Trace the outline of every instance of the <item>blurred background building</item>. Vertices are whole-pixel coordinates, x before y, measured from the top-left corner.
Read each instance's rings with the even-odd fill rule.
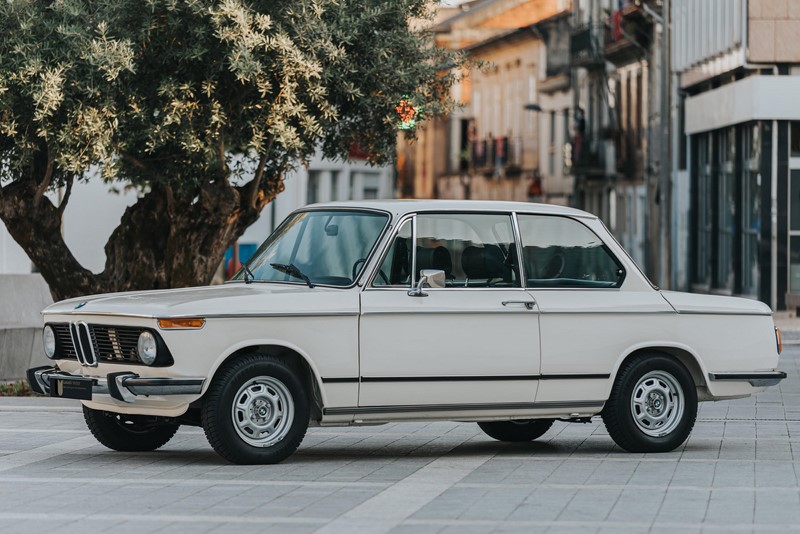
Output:
[[[800,97],[800,0],[453,0],[441,7],[430,28],[438,44],[467,54],[483,65],[468,72],[452,93],[463,105],[447,117],[421,123],[412,142],[399,135],[396,165],[373,169],[358,159],[349,163],[313,159],[286,180],[286,189],[239,241],[243,259],[291,210],[315,201],[395,197],[505,199],[571,205],[598,214],[655,284],[665,288],[757,298],[782,311],[800,308]],[[110,232],[125,207],[136,199],[131,191],[107,201],[108,186],[96,183],[77,188],[66,214],[64,231],[78,258],[95,271],[103,267],[102,234],[86,240],[87,232]],[[30,262],[0,226],[0,273],[30,272]],[[91,219],[82,214],[88,205],[95,206]],[[82,250],[87,243],[96,243],[95,250]]]

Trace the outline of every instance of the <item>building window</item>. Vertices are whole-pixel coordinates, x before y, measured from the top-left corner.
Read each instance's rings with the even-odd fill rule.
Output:
[[[734,170],[735,154],[735,130],[731,128],[720,131],[717,137],[719,162],[719,175],[717,201],[717,267],[714,288],[732,291],[734,279],[733,260],[733,246],[737,212],[736,199],[736,186]]]
[[[695,283],[704,286],[710,286],[710,276],[712,229],[712,181],[713,177],[712,170],[711,146],[710,139],[712,134],[699,134],[697,141],[697,231],[695,253]]]
[[[794,169],[790,171],[790,204],[789,206],[790,218],[790,292],[795,293],[800,293],[800,170]]]
[[[550,176],[555,176],[555,165],[556,121],[556,111],[550,111],[549,118],[549,143],[548,164],[548,168]]]
[[[791,157],[800,157],[800,122],[795,121],[790,123],[790,137]]]
[[[311,204],[315,203],[319,201],[320,177],[320,171],[309,171],[308,175],[307,190],[307,204]]]
[[[743,156],[742,201],[741,270],[741,294],[758,297],[760,279],[759,248],[761,225],[761,206],[760,145],[761,141],[760,128],[758,124],[743,127],[741,152]]]

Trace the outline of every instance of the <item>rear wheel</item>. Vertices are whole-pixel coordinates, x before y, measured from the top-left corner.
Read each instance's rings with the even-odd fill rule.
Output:
[[[218,373],[203,400],[202,423],[207,439],[217,453],[233,463],[244,464],[268,464],[280,462],[292,454],[304,438],[309,422],[310,406],[306,389],[295,370],[282,360],[267,354],[253,354],[236,359]]]
[[[671,357],[660,354],[648,354],[625,363],[618,374],[609,399],[602,413],[602,418],[611,437],[620,447],[631,452],[667,452],[675,449],[687,439],[695,422],[697,410],[697,396],[693,379],[683,364]]]
[[[96,410],[83,406],[83,412],[86,423],[91,432],[100,443],[111,449],[126,452],[132,452],[153,451],[166,444],[175,434],[179,428],[178,424],[161,422],[155,417],[128,415]]]
[[[536,419],[532,420],[520,420],[489,422],[484,422],[478,423],[479,427],[488,435],[493,438],[500,441],[515,442],[526,442],[534,440],[545,434],[550,428],[555,421],[552,419]]]

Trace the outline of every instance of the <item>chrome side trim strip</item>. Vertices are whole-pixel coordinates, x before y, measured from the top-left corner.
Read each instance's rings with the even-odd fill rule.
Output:
[[[702,311],[682,311],[678,310],[677,313],[680,315],[725,315],[748,316],[772,316],[772,312],[753,312],[731,311],[714,310]]]
[[[571,408],[595,408],[600,409],[606,401],[573,401],[569,402],[555,401],[524,403],[496,403],[462,404],[411,405],[378,406],[360,407],[336,407],[323,409],[323,415],[348,415],[381,414],[432,412],[480,411],[495,410],[525,410]]]
[[[361,376],[361,383],[376,382],[453,382],[476,381],[527,381],[550,380],[574,380],[597,379],[606,379],[611,378],[609,374],[546,374],[542,375],[450,375],[416,376]]]
[[[542,375],[440,375],[416,376],[372,376],[350,377],[333,377],[321,379],[323,383],[344,383],[395,382],[455,382],[488,381],[527,381],[550,380],[604,380],[610,378],[610,374],[544,374]]]
[[[516,309],[512,308],[503,308],[499,307],[495,309],[475,310],[452,309],[454,310],[427,310],[415,309],[384,311],[373,311],[363,312],[361,316],[392,315],[405,315],[409,314],[418,315],[467,315],[506,314],[520,314],[529,315],[539,313],[534,309],[520,308]],[[425,288],[426,291],[430,288]]]
[[[350,316],[358,316],[359,312],[335,312],[314,312],[282,313],[241,313],[219,314],[210,314],[202,315],[203,318],[250,318],[273,317],[311,317]],[[44,315],[74,315],[107,316],[146,319],[171,319],[194,318],[199,317],[198,314],[166,315],[148,315],[121,313],[99,312],[70,312],[43,312]]]
[[[355,310],[354,312],[319,312],[275,313],[241,313],[219,314],[211,314],[203,315],[204,318],[256,318],[279,317],[290,317],[294,318],[299,317],[356,317],[360,314]],[[172,319],[197,317],[196,314],[192,316],[164,316],[158,318]]]

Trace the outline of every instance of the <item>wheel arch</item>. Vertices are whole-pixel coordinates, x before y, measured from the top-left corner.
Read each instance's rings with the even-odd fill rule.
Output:
[[[655,343],[638,346],[632,348],[619,358],[614,368],[609,385],[610,388],[617,379],[619,371],[625,363],[632,359],[646,354],[659,353],[673,357],[684,365],[689,372],[696,387],[699,393],[707,391],[706,371],[699,356],[687,346],[663,343]]]
[[[312,419],[317,421],[321,420],[322,412],[326,399],[319,372],[310,357],[297,347],[290,344],[271,340],[255,340],[244,342],[232,347],[216,360],[205,383],[201,396],[204,395],[219,372],[226,364],[239,357],[257,352],[261,352],[269,354],[280,359],[289,365],[294,367],[301,373],[301,378],[308,388]]]

